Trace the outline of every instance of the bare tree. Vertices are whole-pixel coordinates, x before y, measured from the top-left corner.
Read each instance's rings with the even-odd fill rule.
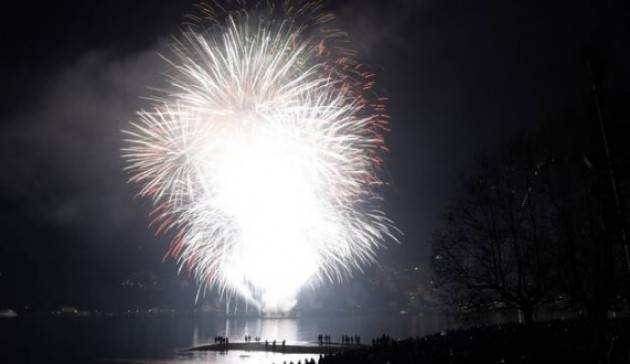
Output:
[[[627,163],[617,165],[617,181],[620,193],[611,190],[609,174],[609,155],[603,152],[599,141],[591,137],[597,133],[597,126],[584,116],[560,118],[547,124],[534,134],[510,141],[499,152],[496,158],[481,160],[476,164],[476,175],[464,180],[462,192],[444,212],[442,220],[433,237],[434,258],[433,263],[437,283],[448,300],[463,309],[509,307],[521,310],[526,321],[532,320],[535,308],[546,302],[567,305],[586,312],[588,318],[599,321],[605,320],[610,308],[628,301],[630,283],[625,257],[625,214],[619,214],[619,206],[627,203],[630,170]],[[630,152],[616,153],[618,159],[628,161]]]
[[[493,160],[482,160],[477,163],[478,173],[472,178],[465,180],[462,193],[456,201],[445,210],[441,224],[433,235],[433,265],[436,275],[436,282],[451,303],[464,310],[495,309],[499,307],[514,308],[521,311],[526,322],[532,322],[535,309],[549,297],[551,276],[553,272],[549,238],[551,228],[541,193],[540,171],[545,162],[537,157],[526,143],[517,142],[503,150],[500,158]]]

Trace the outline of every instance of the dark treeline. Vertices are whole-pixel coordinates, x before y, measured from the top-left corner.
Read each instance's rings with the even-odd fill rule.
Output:
[[[630,60],[630,49],[627,42],[630,31],[627,24],[628,7],[620,1],[594,3],[594,24],[589,36],[576,60],[584,71],[576,77],[581,99],[573,100],[568,112],[539,121],[539,126],[505,141],[495,152],[479,157],[472,172],[463,179],[460,192],[444,212],[432,240],[435,282],[444,299],[456,312],[491,311],[502,309],[518,309],[526,323],[533,321],[537,312],[558,310],[575,312],[595,323],[607,319],[610,311],[628,311],[630,292],[629,212],[630,198],[630,111],[628,107],[630,76],[627,65]]]
[[[630,311],[630,255],[629,248],[630,164],[628,90],[630,78],[626,62],[630,60],[630,50],[627,46],[628,27],[619,25],[622,11],[613,11],[612,5],[599,8],[599,21],[580,57],[583,68],[581,97],[563,115],[554,115],[539,121],[538,126],[505,140],[495,151],[478,157],[471,172],[462,179],[460,191],[445,210],[431,240],[436,288],[451,311],[462,314],[507,310],[518,310],[525,325],[515,325],[515,332],[534,332],[531,323],[558,312],[573,314],[583,320],[563,330],[584,338],[571,344],[574,353],[583,350],[583,362],[610,362],[610,352],[628,336],[610,330],[612,326],[627,326],[627,320],[608,320],[616,315],[627,315]],[[561,336],[540,334],[552,343],[547,354],[552,356]]]
[[[436,283],[446,301],[458,312],[489,311],[508,308],[521,310],[525,322],[531,322],[537,310],[543,307],[581,312],[591,320],[606,319],[609,310],[627,311],[629,292],[630,262],[627,252],[627,232],[628,224],[626,208],[630,196],[629,149],[625,144],[611,144],[624,130],[601,118],[596,106],[587,113],[568,115],[548,122],[537,130],[523,133],[501,146],[497,154],[478,158],[474,174],[464,179],[460,194],[444,212],[442,220],[433,237],[433,264],[436,275]]]
[[[624,86],[618,72],[610,72],[611,67],[593,57],[587,58],[584,62],[588,81],[584,86],[584,99],[569,112],[540,123],[538,127],[522,132],[499,146],[496,151],[477,158],[472,173],[462,179],[460,192],[445,210],[432,238],[434,283],[443,300],[453,312],[464,315],[480,312],[485,313],[502,310],[519,310],[523,322],[528,323],[554,312],[570,313],[586,320],[587,324],[580,326],[584,336],[590,338],[586,343],[589,360],[602,362],[616,337],[608,329],[610,316],[628,314],[630,301],[630,269],[628,208],[630,201],[630,149],[627,144],[629,115],[622,98]]]

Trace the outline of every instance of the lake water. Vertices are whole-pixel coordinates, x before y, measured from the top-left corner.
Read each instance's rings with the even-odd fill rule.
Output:
[[[318,333],[330,334],[334,341],[339,341],[341,335],[360,335],[363,343],[369,343],[373,337],[386,333],[393,337],[421,336],[454,327],[456,322],[437,315],[414,316],[391,314],[372,315],[288,318],[235,318],[229,319],[208,317],[132,317],[20,318],[0,320],[0,343],[3,349],[0,355],[0,362],[40,362],[55,363],[59,362],[140,363],[166,363],[170,364],[203,363],[225,364],[230,363],[278,363],[301,360],[310,355],[233,351],[226,353],[211,352],[193,353],[181,351],[188,347],[215,342],[213,337],[220,335],[229,337],[231,342],[242,341],[245,335],[258,336],[263,340],[286,340],[287,344],[316,342]]]

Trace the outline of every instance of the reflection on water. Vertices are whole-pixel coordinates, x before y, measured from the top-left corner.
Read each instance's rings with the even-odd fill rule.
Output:
[[[452,323],[439,316],[434,315],[421,317],[415,316],[385,315],[377,316],[362,316],[291,318],[273,318],[209,320],[200,320],[193,323],[190,345],[195,346],[212,343],[217,335],[228,337],[231,342],[242,341],[245,335],[260,337],[262,341],[286,340],[288,344],[314,344],[318,334],[322,333],[331,335],[334,341],[339,340],[341,335],[360,335],[365,342],[370,342],[372,338],[387,333],[395,337],[423,336],[452,326]],[[231,351],[226,353],[210,352],[194,353],[175,351],[172,357],[165,361],[172,364],[197,363],[278,363],[302,360],[317,356],[315,355],[270,353],[260,352]]]
[[[369,343],[371,339],[385,333],[395,337],[421,336],[452,327],[454,323],[446,318],[434,315],[416,316],[389,314],[313,317],[274,319],[269,318],[227,319],[207,316],[199,317],[156,317],[134,318],[127,317],[105,318],[88,317],[72,318],[19,318],[6,321],[0,326],[0,342],[15,359],[26,355],[30,358],[21,362],[40,362],[40,358],[48,363],[67,362],[64,358],[72,357],[96,359],[101,362],[167,363],[172,364],[195,363],[277,363],[304,360],[305,354],[284,355],[277,353],[231,351],[227,353],[208,352],[194,353],[182,351],[192,346],[213,343],[215,336],[227,336],[231,342],[243,341],[244,336],[260,337],[262,341],[286,340],[287,344],[306,344],[315,342],[318,334],[330,334],[334,342],[339,340],[341,335],[359,335],[364,343]]]
[[[259,337],[263,340],[276,340],[280,341],[285,340],[289,342],[299,342],[313,340],[313,337],[308,337],[308,333],[302,333],[302,336],[298,331],[298,319],[287,318],[283,319],[226,319],[223,325],[223,329],[217,333],[209,335],[208,330],[199,331],[208,327],[203,321],[194,325],[192,340],[193,346],[206,344],[217,335],[228,337],[232,342],[242,340],[247,335],[252,336],[252,338]],[[211,324],[210,327],[214,328]]]
[[[336,340],[342,335],[359,335],[368,340],[386,333],[394,337],[422,336],[451,327],[453,323],[449,320],[438,315],[418,316],[407,316],[391,314],[370,316],[347,316],[287,318],[229,319],[215,321],[211,319],[195,321],[192,328],[191,346],[205,344],[213,340],[216,335],[227,336],[232,341],[241,341],[246,334],[254,337],[258,336],[263,340],[287,340],[287,342],[298,343],[316,342],[317,335],[322,333],[331,335]]]
[[[186,353],[176,353],[172,358],[157,360],[131,360],[132,363],[161,364],[197,364],[201,363],[240,364],[258,363],[263,364],[279,364],[285,362],[289,363],[292,362],[297,363],[298,361],[305,362],[305,359],[309,359],[313,358],[317,361],[318,356],[307,354],[288,354],[261,352],[231,351],[222,353],[216,352]]]

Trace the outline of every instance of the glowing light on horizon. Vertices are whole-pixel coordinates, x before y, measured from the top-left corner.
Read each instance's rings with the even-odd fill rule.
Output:
[[[155,202],[154,217],[158,232],[173,230],[176,234],[169,253],[199,281],[201,291],[215,287],[223,293],[237,293],[267,311],[287,311],[295,305],[297,294],[304,285],[325,280],[340,281],[375,258],[375,251],[393,231],[393,225],[381,210],[379,174],[385,149],[383,136],[387,123],[381,100],[372,95],[372,75],[354,60],[342,34],[324,27],[331,18],[321,11],[318,2],[302,2],[297,6],[286,6],[282,11],[270,6],[257,8],[255,15],[242,11],[227,12],[225,22],[217,21],[212,8],[206,8],[211,24],[188,29],[173,43],[171,56],[166,58],[171,66],[170,89],[153,98],[155,102],[152,111],[141,111],[127,130],[123,154],[132,182],[141,186],[140,195],[151,198]]]

